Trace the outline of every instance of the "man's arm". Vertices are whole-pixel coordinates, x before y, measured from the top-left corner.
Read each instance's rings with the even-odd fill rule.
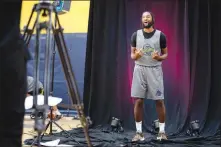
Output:
[[[131,37],[131,57],[134,61],[136,57],[136,55],[135,57],[136,45],[136,34],[137,36],[136,32],[134,32]]]
[[[132,35],[131,40],[131,57],[134,61],[135,60],[139,59],[142,55],[142,51],[141,50],[137,50],[136,47],[136,38],[137,34],[135,31]]]
[[[165,60],[168,56],[167,42],[165,34],[161,32],[160,40],[161,54],[159,61],[160,59],[160,61]]]
[[[136,58],[135,54],[136,48],[132,46],[131,47],[131,59],[135,60]]]

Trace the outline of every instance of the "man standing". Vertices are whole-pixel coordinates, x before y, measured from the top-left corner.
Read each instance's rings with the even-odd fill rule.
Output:
[[[137,30],[139,31],[134,32],[131,38],[131,57],[135,62],[135,64],[133,76],[131,93],[131,97],[135,98],[134,114],[136,123],[136,134],[132,140],[133,141],[142,141],[145,139],[142,132],[143,108],[144,99],[148,99],[155,100],[156,104],[156,109],[159,119],[159,133],[157,137],[158,140],[167,139],[165,132],[165,116],[164,95],[163,74],[161,65],[163,60],[164,60],[168,57],[166,42],[166,37],[161,31],[154,29],[154,17],[151,12],[144,12],[142,15],[142,19],[143,29]]]

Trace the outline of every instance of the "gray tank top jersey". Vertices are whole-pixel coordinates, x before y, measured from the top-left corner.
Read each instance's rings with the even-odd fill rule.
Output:
[[[142,57],[135,61],[135,64],[146,66],[157,66],[162,64],[162,62],[154,59],[152,59],[152,54],[154,51],[158,51],[159,54],[161,54],[160,41],[160,37],[161,31],[157,30],[155,31],[154,35],[150,38],[148,39],[144,38],[143,31],[144,30],[138,30],[137,33],[136,44],[136,48],[138,49],[142,49],[144,53],[144,55]]]

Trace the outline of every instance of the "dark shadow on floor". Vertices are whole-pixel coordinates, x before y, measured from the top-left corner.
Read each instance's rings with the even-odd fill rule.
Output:
[[[168,136],[168,140],[164,141],[160,141],[156,140],[156,135],[147,133],[144,133],[146,139],[142,142],[134,143],[131,142],[131,138],[133,137],[134,133],[134,131],[125,130],[123,133],[119,133],[113,132],[111,131],[110,127],[104,127],[98,126],[98,127],[91,129],[89,129],[89,133],[92,144],[92,145],[97,147],[100,146],[112,146],[110,147],[117,146],[132,146],[159,147],[157,146],[164,147],[170,146],[185,147],[195,147],[202,146],[213,147],[217,146],[217,147],[221,145],[220,136],[220,131],[219,131],[215,134],[211,136],[207,136],[191,137],[186,135]],[[47,136],[42,137],[42,142],[51,141],[57,139],[61,139],[60,144],[64,144],[76,146],[87,146],[86,141],[83,130],[80,128],[79,128],[71,130],[67,132],[70,133],[72,137],[68,137],[68,135],[63,132],[62,132]],[[25,141],[26,146],[27,145],[31,145],[33,141],[33,139],[29,139]]]

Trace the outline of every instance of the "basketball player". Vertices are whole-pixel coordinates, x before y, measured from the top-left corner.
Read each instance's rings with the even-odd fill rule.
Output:
[[[144,99],[150,99],[156,101],[156,110],[158,114],[159,120],[159,133],[157,137],[158,140],[167,139],[165,132],[165,114],[164,97],[163,74],[161,65],[163,60],[164,60],[168,57],[166,42],[166,38],[164,34],[159,30],[154,29],[154,17],[151,12],[144,12],[142,15],[142,20],[143,28],[134,32],[131,38],[131,58],[135,61],[135,65],[133,75],[131,94],[131,97],[136,99],[135,100],[134,112],[136,127],[136,134],[132,140],[133,141],[142,141],[145,139],[142,130],[143,111]]]

